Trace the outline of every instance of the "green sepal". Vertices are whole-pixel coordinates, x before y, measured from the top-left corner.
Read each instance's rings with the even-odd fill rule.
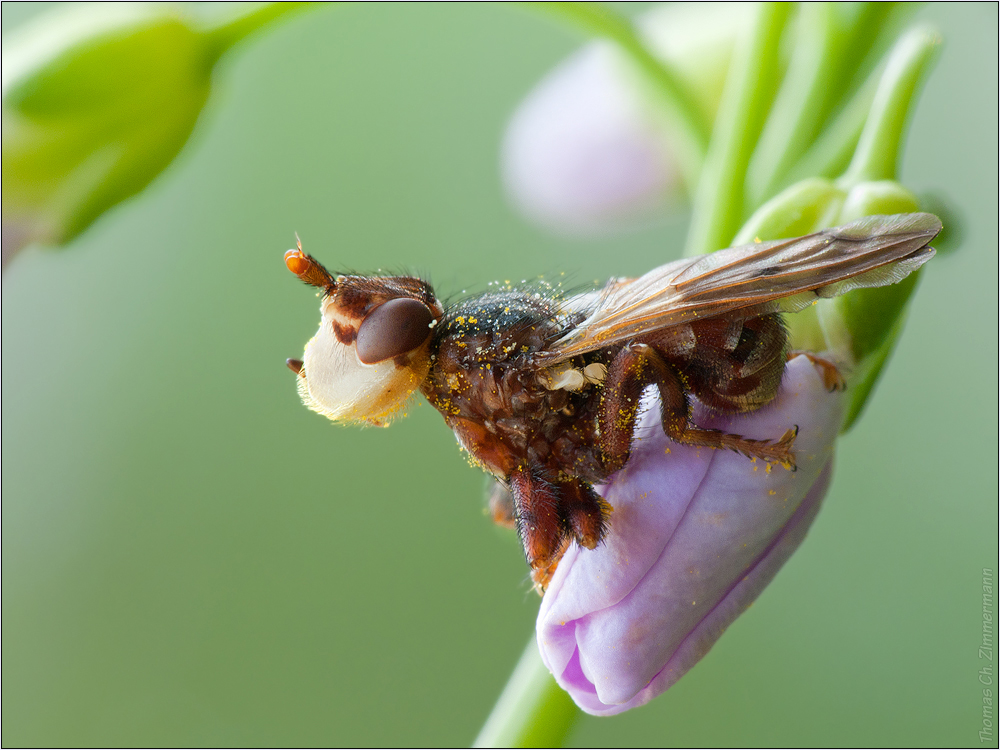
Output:
[[[848,374],[848,405],[841,431],[846,432],[860,415],[903,329],[906,317],[906,305],[918,282],[922,269],[919,269],[900,282],[884,288],[855,290],[836,301],[844,324],[849,331],[855,363],[853,372]]]
[[[791,349],[832,353],[845,367],[849,403],[843,429],[848,429],[861,412],[902,329],[906,304],[916,285],[919,271],[898,283],[886,287],[856,290],[836,299],[820,300],[809,308],[787,318]],[[916,197],[896,182],[887,180],[861,183],[847,191],[831,180],[812,178],[797,183],[760,207],[737,234],[734,245],[802,236],[830,226],[842,225],[870,215],[910,213],[920,209]]]
[[[849,345],[854,370],[848,374],[848,405],[842,430],[849,429],[862,411],[903,328],[906,305],[917,284],[921,269],[900,282],[886,287],[856,290],[826,303],[829,309],[821,314],[821,321],[828,341],[842,339]],[[896,182],[883,180],[858,184],[848,192],[839,223],[846,223],[868,215],[907,213],[920,210],[915,196]]]
[[[809,178],[789,187],[760,207],[750,218],[736,236],[733,245],[748,244],[757,241],[775,240],[806,235],[837,224],[847,194],[832,181],[819,178]],[[793,349],[819,352],[829,349],[816,306],[812,306],[786,318],[790,343]]]
[[[841,224],[848,223],[867,216],[883,214],[887,215],[916,212],[920,210],[919,202],[916,196],[897,182],[892,180],[879,180],[881,181],[864,182],[853,187],[848,190],[838,219]]]

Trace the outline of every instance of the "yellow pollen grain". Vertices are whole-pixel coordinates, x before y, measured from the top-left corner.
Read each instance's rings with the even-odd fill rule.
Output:
[[[772,496],[775,495],[776,495],[776,491],[772,489],[773,490],[770,490],[768,494]]]

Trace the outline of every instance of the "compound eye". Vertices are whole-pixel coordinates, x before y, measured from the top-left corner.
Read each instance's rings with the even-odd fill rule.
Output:
[[[411,351],[422,345],[431,334],[429,327],[433,320],[433,316],[430,310],[423,302],[410,298],[397,298],[381,305],[366,316],[359,328],[356,341],[356,349],[359,359],[365,364],[375,364]]]

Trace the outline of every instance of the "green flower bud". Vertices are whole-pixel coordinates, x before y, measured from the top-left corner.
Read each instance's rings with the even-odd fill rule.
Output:
[[[906,304],[917,283],[919,270],[900,282],[887,287],[856,290],[835,299],[823,300],[787,320],[792,348],[833,354],[848,368],[848,403],[843,429],[849,428],[860,413],[902,329]],[[910,213],[920,210],[917,199],[897,182],[888,180],[864,182],[847,189],[832,181],[815,178],[800,181],[769,201],[754,213],[735,238],[733,245],[746,244],[758,240],[772,240],[805,235],[827,227],[844,224],[869,215]]]
[[[767,240],[806,235],[818,230],[846,222],[839,220],[847,193],[829,180],[818,178],[809,178],[789,187],[757,209],[736,236],[733,245],[745,244],[758,240]]]
[[[124,4],[75,6],[43,17],[14,36],[3,48],[2,127],[3,261],[29,243],[66,244],[109,208],[140,191],[168,165],[188,138],[208,96],[214,63],[231,44],[282,11],[268,5],[216,29],[196,29],[168,6]]]
[[[847,193],[832,181],[819,178],[809,178],[789,187],[757,209],[736,236],[732,244],[737,245],[806,235],[822,229],[844,223],[839,220]],[[819,315],[820,309],[818,304],[787,319],[792,345],[795,349],[818,352],[830,349]]]
[[[187,139],[207,97],[215,54],[205,46],[203,38],[166,10],[117,4],[77,7],[27,31],[3,51],[3,187],[4,259],[8,258],[8,236],[19,246],[35,241],[62,245],[80,233],[109,207],[140,191],[170,162]]]
[[[840,222],[847,223],[869,215],[907,213],[920,211],[919,202],[913,194],[897,182],[892,180],[882,180],[870,182],[864,182],[852,187],[848,191],[838,218]]]

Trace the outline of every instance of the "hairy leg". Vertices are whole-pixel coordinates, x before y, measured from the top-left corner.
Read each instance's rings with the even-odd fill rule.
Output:
[[[539,471],[527,466],[516,469],[509,481],[515,520],[536,589],[541,593],[547,586],[570,542],[575,539],[584,548],[594,549],[604,537],[611,508],[585,481],[575,479],[565,482],[551,482]]]
[[[780,464],[791,470],[795,468],[792,444],[797,433],[797,427],[789,430],[776,441],[751,439],[717,430],[699,428],[690,422],[690,401],[683,377],[648,344],[635,343],[623,348],[612,363],[605,381],[599,418],[601,446],[609,473],[624,466],[630,453],[640,396],[646,385],[655,384],[661,396],[662,423],[665,435],[678,443],[733,450],[749,457]]]

